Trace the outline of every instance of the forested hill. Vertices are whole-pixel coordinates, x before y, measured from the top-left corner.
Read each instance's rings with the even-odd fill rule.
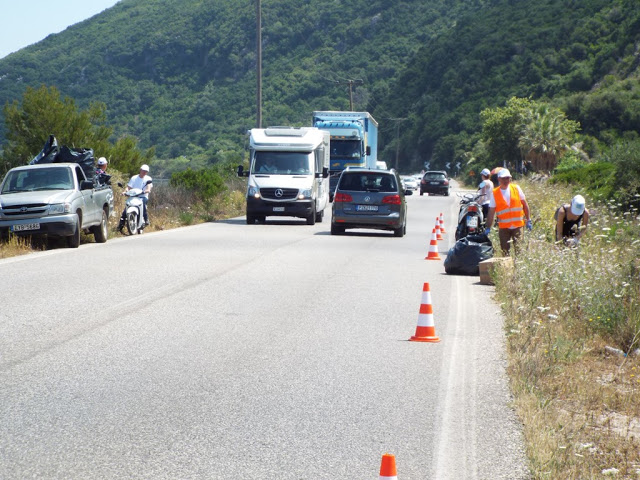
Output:
[[[0,60],[0,103],[19,99],[27,86],[53,85],[82,106],[96,100],[107,103],[109,120],[118,133],[131,133],[139,137],[142,146],[156,145],[157,157],[206,156],[226,149],[241,149],[245,131],[255,125],[256,57],[255,52],[256,10],[254,1],[240,0],[123,0],[114,7],[43,41]],[[379,92],[387,92],[389,84],[404,68],[408,60],[423,44],[447,29],[460,14],[483,8],[484,0],[383,0],[377,1],[363,0],[307,2],[299,0],[264,0],[262,4],[263,46],[263,124],[308,125],[313,109],[349,109],[348,87],[342,81],[362,78],[364,85],[356,88],[356,108],[366,108]]]
[[[263,0],[263,125],[308,125],[313,109],[349,109],[348,79],[364,81],[354,89],[354,109],[372,111],[381,126],[383,159],[393,164],[397,130],[401,140],[401,167],[416,167],[433,156],[436,162],[448,161],[476,141],[481,108],[502,105],[512,95],[556,98],[579,118],[592,94],[618,88],[637,103],[638,32],[640,23],[636,0],[563,0],[529,1],[507,0],[330,0],[310,3],[299,0]],[[0,60],[0,104],[20,100],[27,86],[52,85],[84,107],[94,100],[106,103],[108,122],[118,134],[135,134],[143,147],[156,146],[157,161],[175,167],[186,162],[196,166],[227,157],[244,149],[245,131],[255,125],[255,1],[242,0],[121,0],[116,7]],[[633,121],[633,116],[614,127],[614,136],[622,133]]]

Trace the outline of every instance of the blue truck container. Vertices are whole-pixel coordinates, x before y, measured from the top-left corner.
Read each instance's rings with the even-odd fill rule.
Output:
[[[378,124],[369,112],[333,111],[314,111],[312,125],[322,130],[328,130],[330,134],[330,195],[331,201],[341,172],[348,167],[357,167],[376,168],[377,164],[378,136]]]

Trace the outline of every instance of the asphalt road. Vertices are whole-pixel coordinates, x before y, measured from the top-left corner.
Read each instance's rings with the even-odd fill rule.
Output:
[[[296,219],[268,220],[268,224],[247,226],[242,218],[79,246],[79,250],[63,248],[0,261],[0,478],[121,479],[377,479],[382,453],[395,454],[399,479],[527,479],[521,429],[509,405],[502,325],[498,307],[490,299],[493,287],[478,284],[478,278],[445,275],[442,261],[426,260],[436,216],[443,213],[447,233],[437,246],[442,259],[452,244],[457,210],[456,197],[426,197],[409,196],[409,219],[405,238],[377,231],[349,231],[344,236],[329,235],[329,215],[314,227]],[[408,342],[416,328],[424,282],[430,282],[436,332],[441,343]]]

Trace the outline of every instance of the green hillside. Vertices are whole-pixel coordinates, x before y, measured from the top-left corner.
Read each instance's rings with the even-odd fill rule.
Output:
[[[636,0],[559,0],[533,1],[503,0],[404,0],[302,2],[298,0],[263,1],[263,125],[308,125],[313,109],[349,109],[348,80],[361,79],[364,84],[355,88],[355,110],[370,110],[381,124],[381,158],[394,166],[397,134],[400,141],[400,169],[416,169],[429,159],[434,167],[462,157],[477,144],[481,109],[503,105],[512,96],[549,99],[581,124],[592,145],[635,134],[639,131],[638,44],[640,40],[640,15]],[[53,86],[85,108],[92,100],[106,103],[107,123],[114,128],[114,138],[128,133],[138,138],[142,148],[156,146],[156,165],[175,170],[186,165],[201,166],[242,154],[247,129],[255,126],[256,57],[255,52],[255,3],[235,0],[124,0],[105,12],[0,60],[0,103],[19,101],[27,87]],[[0,140],[5,127],[0,124]]]

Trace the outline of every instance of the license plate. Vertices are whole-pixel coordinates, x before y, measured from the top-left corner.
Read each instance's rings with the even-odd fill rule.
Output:
[[[13,225],[11,228],[12,231],[23,231],[36,230],[40,229],[40,224],[38,223],[29,223],[31,224]]]
[[[478,226],[478,217],[476,216],[468,216],[467,219],[467,226],[477,228]]]
[[[273,211],[276,212],[284,212],[285,208],[286,207],[273,207]]]
[[[378,211],[378,206],[376,205],[356,205],[356,211]]]
[[[431,185],[439,185],[439,182],[430,182]]]

